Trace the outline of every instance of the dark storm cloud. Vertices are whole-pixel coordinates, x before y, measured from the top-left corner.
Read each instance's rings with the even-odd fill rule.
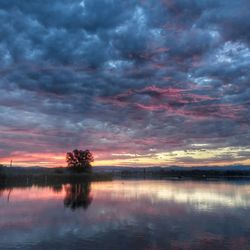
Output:
[[[127,153],[131,152],[148,153],[152,150],[161,151],[175,149],[187,149],[194,143],[208,143],[213,148],[227,146],[249,146],[249,116],[250,78],[249,69],[250,63],[249,16],[247,11],[249,4],[247,0],[229,1],[144,0],[140,1],[133,0],[123,1],[108,0],[58,1],[19,1],[9,0],[0,2],[0,104],[1,154],[14,151],[39,152],[57,152],[79,146],[92,148],[101,154],[106,151]]]

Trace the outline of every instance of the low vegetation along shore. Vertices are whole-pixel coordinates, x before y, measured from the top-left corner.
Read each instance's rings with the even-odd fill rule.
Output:
[[[14,186],[31,185],[46,185],[63,184],[76,182],[97,181],[109,181],[113,179],[128,178],[144,178],[151,179],[149,178],[166,179],[200,179],[204,180],[219,179],[250,179],[250,170],[244,170],[234,169],[226,170],[210,170],[198,169],[188,170],[162,169],[156,170],[152,168],[145,169],[139,168],[124,169],[114,170],[104,171],[97,168],[90,172],[80,172],[80,173],[72,171],[68,168],[43,168],[39,167],[35,168],[9,167],[0,166],[0,185]]]
[[[48,186],[57,184],[78,183],[82,182],[99,181],[107,181],[112,180],[112,173],[92,173],[94,172],[86,173],[77,173],[73,172],[66,168],[31,168],[5,167],[1,166],[0,169],[0,185],[9,186],[29,186],[33,185],[42,186]]]
[[[150,177],[154,178],[169,179],[200,179],[204,180],[209,179],[249,179],[250,181],[250,171],[245,171],[231,170],[227,171],[215,170],[170,170],[150,171],[151,170],[143,172],[143,171],[132,172],[130,171],[121,171],[119,175],[123,178],[130,178],[139,177],[143,176],[148,178]]]

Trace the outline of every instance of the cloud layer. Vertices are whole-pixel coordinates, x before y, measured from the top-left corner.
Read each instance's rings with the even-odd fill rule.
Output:
[[[142,0],[113,1],[115,0],[54,1],[42,0],[25,2],[10,0],[0,2],[0,132],[0,156],[4,162],[12,158],[21,163],[57,164],[60,159],[63,163],[64,152],[77,147],[92,149],[100,163],[135,164],[144,158],[143,164],[156,164],[165,153],[179,151],[179,155],[161,159],[160,163],[196,164],[198,160],[184,153],[190,151],[196,155],[199,150],[206,150],[208,157],[203,159],[205,163],[216,163],[245,162],[249,159],[250,145],[250,35],[249,0],[230,1]],[[209,155],[219,149],[223,155]]]

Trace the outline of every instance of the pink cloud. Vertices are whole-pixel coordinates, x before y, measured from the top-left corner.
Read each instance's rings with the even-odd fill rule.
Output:
[[[197,88],[191,84],[188,85],[188,87],[194,87],[189,89],[181,88],[176,88],[170,87],[162,88],[152,85],[146,87],[142,89],[131,89],[115,96],[107,97],[103,97],[99,99],[100,101],[120,107],[124,108],[128,106],[132,106],[140,110],[152,112],[161,111],[165,112],[169,115],[185,116],[189,116],[194,117],[198,119],[221,118],[236,119],[240,118],[241,112],[245,110],[244,105],[230,104],[220,103],[216,103],[219,99],[215,97],[204,94],[191,93]]]

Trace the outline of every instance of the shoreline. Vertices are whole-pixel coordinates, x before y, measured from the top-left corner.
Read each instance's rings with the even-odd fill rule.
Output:
[[[195,170],[178,171],[174,170],[164,171],[156,171],[158,172],[150,171],[142,172],[130,171],[108,172],[96,172],[94,171],[90,173],[75,173],[70,171],[66,168],[58,168],[48,169],[44,168],[38,169],[24,169],[4,167],[0,169],[0,189],[6,187],[30,186],[34,185],[39,186],[50,186],[61,185],[71,183],[77,183],[101,181],[124,180],[162,180],[185,181],[191,180],[196,181],[242,181],[240,180],[250,181],[250,171],[229,171]]]
[[[53,187],[54,186],[67,184],[74,183],[99,182],[100,181],[111,181],[112,179],[112,175],[103,173],[104,174],[90,173],[83,173],[79,174],[71,173],[64,173],[60,174],[54,173],[45,174],[47,173],[42,174],[40,173],[28,174],[22,173],[24,174],[17,174],[14,173],[10,174],[1,174],[0,177],[0,190],[1,188],[22,187],[26,187],[37,186],[42,187],[49,186]]]

